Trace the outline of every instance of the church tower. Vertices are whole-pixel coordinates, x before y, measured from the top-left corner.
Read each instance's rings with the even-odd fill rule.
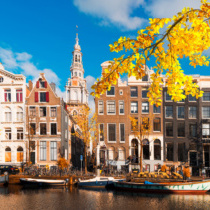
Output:
[[[88,96],[89,94],[87,88],[86,81],[84,78],[84,72],[82,59],[82,55],[81,48],[79,44],[78,34],[76,34],[76,42],[74,46],[74,50],[72,53],[73,57],[72,62],[70,69],[71,74],[71,78],[68,78],[68,80],[65,87],[66,93],[66,98],[67,108],[69,112],[71,115],[75,115],[79,113],[79,109],[83,106],[88,106]]]

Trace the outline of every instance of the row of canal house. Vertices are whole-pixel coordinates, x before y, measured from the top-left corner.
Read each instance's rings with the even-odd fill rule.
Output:
[[[66,105],[62,99],[56,95],[56,88],[54,83],[49,84],[42,72],[34,85],[30,80],[27,86],[26,83],[26,78],[22,75],[16,75],[5,70],[2,64],[0,66],[0,124],[0,164],[15,165],[20,166],[29,161],[38,166],[52,166],[57,164],[58,158],[62,156],[70,162],[70,160],[79,158],[82,152],[82,140],[77,138],[77,144],[75,144],[75,137],[72,138],[72,133],[78,132],[76,129],[76,125],[71,115],[69,115],[66,109]]]
[[[4,67],[0,62],[0,164],[21,166],[30,161],[33,164],[40,166],[55,166],[59,157],[64,157],[72,165],[79,168],[81,163],[80,160],[80,155],[83,154],[83,141],[78,137],[81,133],[80,128],[76,124],[72,116],[79,113],[81,106],[88,106],[88,95],[82,62],[82,55],[78,37],[77,35],[73,53],[72,65],[70,69],[72,79],[69,78],[66,87],[66,104],[56,93],[56,87],[54,83],[49,83],[45,77],[44,73],[41,72],[34,85],[31,80],[26,85],[26,77],[21,74],[14,74],[4,69]]]
[[[129,116],[135,117],[139,123],[144,116],[150,118],[150,132],[147,138],[143,142],[143,160],[144,170],[153,171],[157,170],[158,164],[165,164],[169,166],[175,165],[176,167],[183,164],[189,164],[193,175],[200,175],[203,168],[209,177],[210,171],[210,81],[210,76],[191,75],[195,81],[204,92],[203,97],[198,99],[189,95],[185,100],[178,102],[173,102],[167,93],[167,89],[163,87],[162,104],[159,108],[150,104],[147,97],[148,88],[150,83],[150,76],[153,72],[153,70],[146,68],[147,75],[140,80],[137,80],[133,77],[129,77],[128,80],[123,82],[119,79],[117,84],[112,86],[110,90],[98,98],[95,98],[95,105],[98,116],[98,120],[100,133],[98,137],[97,156],[97,164],[120,170],[126,168],[131,170],[135,168],[139,168],[140,150],[140,141],[133,134]],[[110,62],[105,62],[101,64],[102,70],[108,66]]]

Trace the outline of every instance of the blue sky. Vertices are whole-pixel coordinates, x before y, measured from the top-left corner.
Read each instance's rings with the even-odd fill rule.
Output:
[[[79,41],[83,54],[83,63],[89,88],[93,82],[101,73],[101,69],[100,64],[106,60],[110,60],[117,55],[109,52],[109,45],[115,41],[121,36],[135,36],[138,30],[145,27],[149,18],[154,17],[170,17],[185,6],[195,7],[198,8],[200,4],[198,0],[176,0],[172,1],[164,0],[72,0],[32,0],[28,1],[24,0],[10,0],[4,1],[2,0],[0,16],[1,22],[0,29],[0,60],[5,67],[5,69],[15,73],[22,73],[29,79],[34,80],[38,75],[40,71],[44,71],[48,80],[56,82],[59,94],[63,96],[64,86],[70,74],[70,69],[73,47],[75,43],[76,25],[78,25]],[[199,68],[195,70],[183,62],[187,74],[191,73],[195,73],[207,75],[209,69]],[[151,67],[149,62],[147,66]]]

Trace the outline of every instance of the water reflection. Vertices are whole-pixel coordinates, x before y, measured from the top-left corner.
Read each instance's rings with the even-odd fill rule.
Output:
[[[202,195],[177,195],[155,194],[148,194],[132,193],[120,192],[101,190],[95,190],[79,189],[73,186],[69,187],[65,187],[53,189],[25,189],[17,185],[13,185],[15,186],[0,187],[0,200],[1,202],[0,209],[57,209],[104,209],[124,210],[135,209],[181,209],[209,209],[210,203],[210,194]]]

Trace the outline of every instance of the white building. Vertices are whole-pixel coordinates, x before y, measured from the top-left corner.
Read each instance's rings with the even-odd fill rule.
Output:
[[[26,156],[25,137],[24,132],[25,134],[25,107],[26,85],[26,79],[24,75],[18,74],[14,74],[5,70],[2,64],[0,62],[0,123],[0,164],[4,164],[15,165],[20,166],[22,162],[26,162]]]

